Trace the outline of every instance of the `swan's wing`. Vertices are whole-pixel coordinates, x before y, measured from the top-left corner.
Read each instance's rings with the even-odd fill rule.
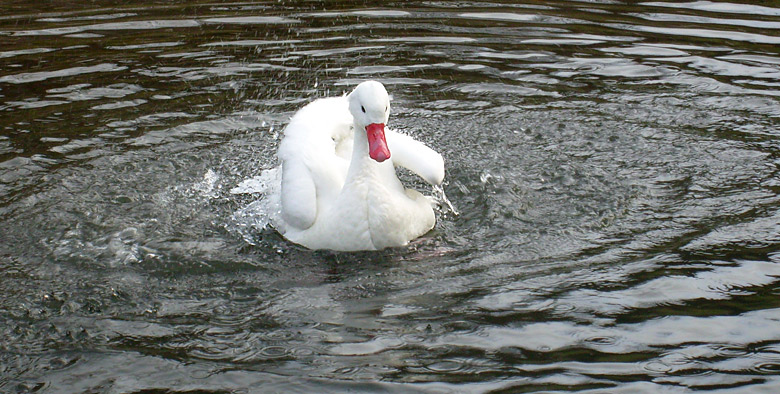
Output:
[[[392,160],[394,164],[407,168],[421,177],[427,182],[433,185],[438,185],[442,183],[445,171],[443,159],[441,155],[424,144],[416,140],[411,137],[388,129],[386,132],[386,137]]]
[[[328,177],[323,177],[335,163],[339,163],[351,155],[351,144],[345,146],[344,141],[351,140],[351,126],[353,120],[345,97],[319,99],[301,108],[291,119],[284,131],[284,137],[280,145],[278,155],[282,162],[282,186],[281,195],[282,217],[289,225],[301,230],[309,228],[317,219],[318,200],[332,190],[321,187],[330,185]]]
[[[315,184],[310,172],[305,163],[299,160],[283,160],[282,167],[281,198],[282,218],[290,225],[299,229],[305,229],[310,227],[314,223],[317,213],[317,198]]]

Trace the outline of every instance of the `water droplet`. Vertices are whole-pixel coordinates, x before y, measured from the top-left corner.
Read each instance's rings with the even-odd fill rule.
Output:
[[[450,212],[456,216],[458,216],[459,212],[447,197],[443,188],[441,185],[434,185],[433,188],[434,199],[441,205],[443,204]]]

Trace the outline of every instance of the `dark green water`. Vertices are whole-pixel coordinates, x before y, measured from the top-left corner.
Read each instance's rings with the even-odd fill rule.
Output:
[[[0,3],[0,392],[88,393],[293,392],[599,392],[780,392],[780,7],[779,3],[556,1],[518,3],[444,2],[170,2],[49,2],[7,1]],[[234,216],[259,196],[230,194],[230,189],[276,165],[275,151],[286,122],[295,110],[314,98],[342,94],[364,78],[383,81],[394,98],[390,125],[423,140],[443,154],[447,165],[446,193],[461,215],[440,209],[437,228],[407,248],[350,254],[305,251]],[[422,183],[405,173],[406,181],[428,191]]]

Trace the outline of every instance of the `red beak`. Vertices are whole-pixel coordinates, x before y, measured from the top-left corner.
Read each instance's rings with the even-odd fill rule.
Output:
[[[369,147],[369,154],[371,158],[380,163],[390,158],[390,154],[385,137],[384,124],[378,123],[374,123],[367,126],[366,129]]]

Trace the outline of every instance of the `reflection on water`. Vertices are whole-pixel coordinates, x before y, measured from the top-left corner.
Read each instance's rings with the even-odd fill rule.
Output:
[[[553,391],[648,392],[691,389],[780,390],[780,303],[778,299],[780,220],[778,135],[780,71],[780,7],[720,2],[575,3],[550,1],[514,4],[423,2],[356,7],[351,4],[243,3],[132,4],[60,2],[0,4],[0,392],[222,392],[262,390],[268,392],[504,392]],[[385,82],[394,99],[391,126],[426,142],[442,153],[447,163],[446,191],[436,228],[407,248],[368,253],[309,252],[288,243],[272,230],[260,228],[263,196],[255,192],[270,178],[281,131],[294,110],[316,97],[339,95],[369,77]],[[405,182],[425,188],[412,174],[400,173]]]

